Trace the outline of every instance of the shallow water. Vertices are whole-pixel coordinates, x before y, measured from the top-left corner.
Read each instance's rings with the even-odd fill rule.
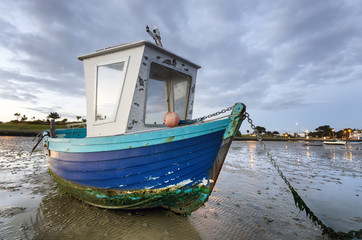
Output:
[[[29,157],[29,151],[35,143],[32,138],[20,137],[0,137],[0,239],[170,239],[323,239],[321,232],[306,216],[295,207],[292,195],[264,154],[260,145],[255,142],[233,142],[215,188],[207,203],[188,217],[183,217],[161,208],[135,211],[106,210],[90,206],[59,192],[48,173],[45,160],[40,149]],[[265,142],[285,175],[310,208],[323,222],[339,231],[359,230],[362,225],[362,172],[361,168],[362,158],[362,145],[348,146],[305,146],[297,142]]]

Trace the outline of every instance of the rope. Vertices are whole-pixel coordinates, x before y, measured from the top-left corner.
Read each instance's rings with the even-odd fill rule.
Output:
[[[34,147],[32,149],[30,153],[30,157],[31,156],[33,152],[34,152],[36,148],[45,136],[46,136],[48,135],[44,132],[42,132],[38,134],[33,140],[34,141],[36,137],[38,137],[38,141]]]

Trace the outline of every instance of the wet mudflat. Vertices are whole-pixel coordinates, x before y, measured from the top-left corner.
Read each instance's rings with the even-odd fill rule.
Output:
[[[106,210],[90,206],[59,192],[56,185],[48,174],[45,159],[40,149],[29,157],[29,151],[34,144],[32,138],[20,137],[0,137],[0,239],[170,239],[324,239],[319,229],[301,212],[295,206],[291,193],[266,157],[258,143],[254,142],[234,142],[230,150],[214,191],[205,206],[185,218],[165,209],[155,209],[131,211]],[[288,179],[307,204],[323,222],[339,231],[359,230],[362,225],[362,145],[348,146],[305,146],[301,143],[293,142],[266,142],[267,146]]]

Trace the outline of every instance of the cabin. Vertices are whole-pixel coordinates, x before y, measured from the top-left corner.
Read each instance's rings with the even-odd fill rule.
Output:
[[[192,119],[197,70],[201,67],[193,63],[148,41],[139,41],[102,49],[77,58],[83,62],[86,87],[87,115],[87,137],[111,136],[153,130],[166,127],[163,123],[164,115],[168,112],[177,112],[181,120]]]

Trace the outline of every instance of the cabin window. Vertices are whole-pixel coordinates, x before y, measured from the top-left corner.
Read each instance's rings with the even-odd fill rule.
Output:
[[[121,61],[117,62],[103,65],[97,65],[96,93],[96,115],[95,117],[96,123],[101,123],[110,122],[114,121],[117,111],[119,100],[123,87],[127,62],[128,61]]]
[[[150,72],[147,89],[147,99],[145,117],[145,124],[159,125],[163,124],[164,115],[168,112],[176,112],[179,114],[180,118],[184,120],[186,116],[191,80],[190,76],[175,70],[166,67],[156,63],[151,63]]]

